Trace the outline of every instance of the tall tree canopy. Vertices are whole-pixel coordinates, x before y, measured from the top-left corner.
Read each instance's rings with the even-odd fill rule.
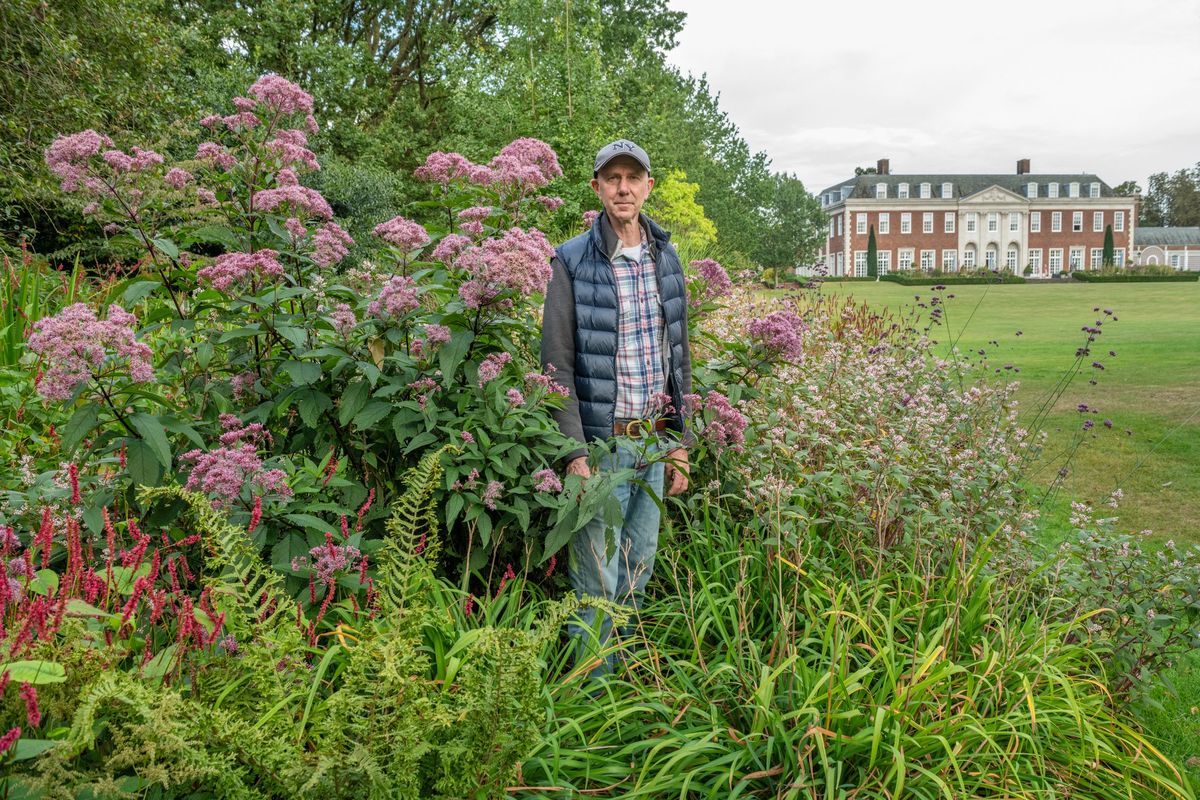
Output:
[[[1150,226],[1200,226],[1200,162],[1193,167],[1181,169],[1172,174],[1162,172],[1151,175],[1148,182],[1148,188],[1141,205],[1140,224]]]

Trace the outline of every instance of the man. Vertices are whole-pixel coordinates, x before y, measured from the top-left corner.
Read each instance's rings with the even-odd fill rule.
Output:
[[[620,484],[615,491],[622,512],[620,529],[611,531],[600,516],[581,529],[570,544],[569,576],[577,595],[599,597],[636,607],[652,572],[661,516],[656,496],[681,494],[688,487],[688,456],[683,444],[683,396],[691,392],[691,369],[687,330],[687,293],[681,264],[667,233],[640,211],[654,184],[646,151],[624,138],[605,146],[597,153],[591,185],[604,208],[589,230],[558,247],[545,300],[541,359],[544,366],[553,365],[557,380],[571,391],[570,399],[554,416],[564,434],[580,441],[580,447],[568,456],[566,473],[591,477],[584,443],[612,439],[613,453],[599,466],[603,470],[634,468],[636,480]],[[585,645],[596,611],[586,609],[570,632]],[[646,436],[675,441],[672,445],[651,444],[650,448],[669,448],[665,459],[647,457]],[[606,641],[612,624],[606,617],[600,626],[599,645]],[[611,655],[596,671],[611,670]]]

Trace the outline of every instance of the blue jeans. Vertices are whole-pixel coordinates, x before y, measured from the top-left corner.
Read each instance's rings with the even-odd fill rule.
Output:
[[[662,461],[645,466],[646,455],[656,455],[660,448],[651,444],[648,454],[644,442],[622,437],[615,440],[615,452],[605,456],[600,465],[600,471],[613,471],[624,468],[637,468],[635,478],[645,482],[646,487],[628,480],[615,486],[614,495],[620,504],[622,523],[610,532],[615,549],[610,558],[608,551],[609,531],[602,514],[592,520],[576,534],[569,546],[569,579],[578,597],[589,596],[605,599],[637,609],[653,568],[659,535],[660,509],[655,499],[663,497],[664,465]],[[575,663],[598,656],[610,638],[613,621],[605,614],[596,632],[596,609],[583,609],[568,627],[569,634],[576,642]],[[609,653],[591,673],[594,677],[612,672],[617,654]],[[617,631],[620,636],[626,637],[633,630],[631,624]]]

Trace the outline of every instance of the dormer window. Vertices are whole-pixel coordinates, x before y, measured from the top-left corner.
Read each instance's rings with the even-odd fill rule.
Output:
[[[1080,184],[1077,182],[1071,182],[1069,185],[1069,197],[1074,198],[1078,198],[1080,195]]]
[[[876,183],[876,199],[887,199],[887,184],[883,182]]]
[[[920,198],[925,199],[929,199],[931,196],[931,183],[920,183]]]
[[[941,188],[941,198],[951,198],[953,193],[953,187],[951,182],[943,182]]]
[[[907,199],[909,196],[909,184],[905,183],[900,183],[898,186],[898,190],[897,197],[900,199]]]
[[[1038,197],[1038,184],[1035,182],[1031,182],[1027,184],[1027,198],[1034,199]]]
[[[1089,197],[1094,198],[1098,198],[1101,196],[1100,191],[1100,184],[1097,182],[1091,182],[1089,189]]]
[[[1059,183],[1049,183],[1047,186],[1047,198],[1057,198],[1059,195]]]

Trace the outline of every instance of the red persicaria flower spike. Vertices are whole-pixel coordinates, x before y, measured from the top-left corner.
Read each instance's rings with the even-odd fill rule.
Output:
[[[22,682],[20,689],[20,696],[24,701],[26,706],[27,718],[28,724],[32,727],[36,727],[40,725],[42,718],[38,703],[38,696],[36,687],[32,684],[27,682]]]
[[[77,505],[81,503],[81,496],[78,475],[78,467],[74,462],[68,465],[68,473],[72,492],[70,501],[73,505]]]
[[[12,747],[15,742],[21,737],[22,729],[19,727],[13,727],[6,733],[0,737],[0,754],[2,754]]]
[[[473,595],[469,594],[468,595],[464,603],[464,612],[465,616],[470,617],[474,614],[475,603]]]
[[[350,535],[347,516],[343,514],[344,515],[340,515],[340,523],[341,531],[343,539],[347,539]]]
[[[309,591],[310,605],[315,605],[316,601],[316,590],[315,573],[310,573],[309,580]]]
[[[125,470],[127,466],[127,462],[126,443],[122,442],[121,448],[119,452],[119,466],[121,470]]]
[[[339,464],[339,460],[336,454],[336,447],[332,447],[330,453],[330,457],[326,467],[322,487],[327,486],[330,481],[335,474]]]
[[[249,525],[247,531],[248,534],[253,534],[261,520],[262,514],[262,496],[260,495],[255,497],[255,501]]]
[[[375,496],[375,490],[373,487],[369,492],[365,502],[358,512],[358,516],[355,530],[357,532],[362,530],[364,516],[371,507]]]
[[[6,669],[0,676],[0,697],[2,697],[11,679],[11,673]]]
[[[554,571],[555,571],[557,559],[557,555],[553,554],[550,559],[548,566],[545,572],[545,577],[550,578]]]
[[[368,556],[364,555],[360,561],[359,570],[360,585],[365,584],[367,580]]]

